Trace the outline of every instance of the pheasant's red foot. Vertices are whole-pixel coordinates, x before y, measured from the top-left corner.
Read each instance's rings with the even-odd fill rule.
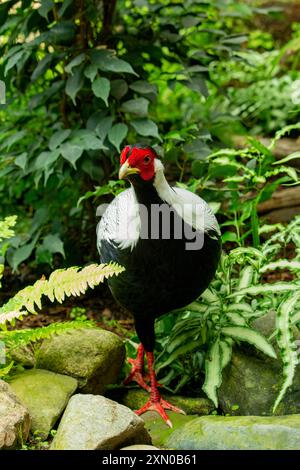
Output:
[[[156,411],[163,419],[167,425],[171,428],[172,428],[172,424],[168,416],[164,410],[168,410],[183,414],[185,414],[185,412],[179,408],[171,404],[165,400],[160,397],[156,400],[150,399],[143,407],[136,411],[134,412],[139,415],[147,411]]]
[[[143,376],[142,369],[138,361],[131,358],[127,360],[132,364],[132,368],[131,371],[127,377],[124,381],[124,385],[128,384],[132,381],[136,381],[140,386],[149,392],[150,391],[150,387],[145,381]]]

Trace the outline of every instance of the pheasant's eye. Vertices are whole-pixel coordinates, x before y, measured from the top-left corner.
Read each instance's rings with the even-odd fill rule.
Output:
[[[144,158],[144,160],[143,160],[145,164],[149,164],[151,161],[151,157],[148,155],[147,154]]]

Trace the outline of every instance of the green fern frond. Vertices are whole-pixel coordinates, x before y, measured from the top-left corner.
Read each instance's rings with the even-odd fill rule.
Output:
[[[16,224],[17,216],[9,216],[4,219],[5,220],[0,221],[0,242],[1,242],[5,239],[12,238],[10,237],[14,236],[14,230],[12,229],[15,225]]]
[[[0,317],[0,324],[6,324],[8,321],[9,323],[11,322],[15,319],[21,318],[22,316],[27,314],[27,312],[26,311],[18,310],[13,310],[6,313],[1,314]]]
[[[300,297],[300,293],[299,291],[290,296],[289,294],[281,304],[276,317],[277,337],[277,342],[280,350],[280,354],[283,364],[283,373],[284,381],[276,400],[273,409],[273,413],[275,412],[286,391],[292,384],[295,372],[296,365],[298,364],[298,357],[293,339],[291,328],[291,316]]]
[[[56,299],[60,303],[67,297],[72,296],[78,296],[85,293],[88,288],[93,288],[100,283],[106,278],[120,274],[125,269],[115,263],[110,264],[90,265],[81,269],[78,267],[72,267],[64,270],[60,269],[55,271],[50,275],[49,280],[43,279],[38,280],[34,285],[26,287],[20,291],[4,305],[0,309],[0,324],[8,320],[10,316],[17,318],[17,311],[21,312],[20,315],[27,314],[22,309],[26,308],[28,312],[35,313],[35,306],[41,309],[41,300],[43,295],[49,298],[52,302]]]
[[[82,321],[78,320],[74,320],[72,321],[51,323],[50,325],[32,329],[14,330],[6,331],[0,333],[0,340],[4,342],[8,348],[14,348],[25,345],[29,343],[34,342],[48,338],[55,334],[59,334],[63,333],[68,330],[78,329],[85,328],[92,328],[96,326],[95,322],[87,320]]]
[[[208,352],[207,357],[205,361],[205,380],[204,384],[202,388],[206,394],[213,402],[217,409],[218,403],[217,390],[221,384],[222,380],[222,352],[220,348],[220,341],[218,337],[210,348]]]

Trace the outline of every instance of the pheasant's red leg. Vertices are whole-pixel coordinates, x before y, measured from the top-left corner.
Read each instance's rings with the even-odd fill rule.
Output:
[[[141,343],[138,347],[137,355],[136,359],[133,359],[129,358],[128,361],[132,364],[132,368],[130,373],[123,383],[126,385],[132,381],[136,381],[141,387],[148,391],[150,391],[150,387],[149,386],[145,381],[143,376],[144,360],[144,348],[142,344]]]
[[[172,427],[172,424],[165,411],[165,410],[169,410],[183,414],[186,414],[182,410],[169,403],[165,400],[161,398],[157,386],[157,381],[155,373],[153,369],[153,365],[154,359],[153,352],[146,352],[147,359],[148,363],[148,367],[150,378],[151,388],[149,401],[141,408],[135,412],[139,415],[147,411],[151,410],[155,411],[160,414],[160,415],[169,427]]]

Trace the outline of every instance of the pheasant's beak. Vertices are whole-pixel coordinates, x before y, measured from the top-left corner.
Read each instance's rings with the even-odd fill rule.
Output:
[[[120,167],[119,172],[119,176],[118,174],[119,179],[123,179],[131,175],[140,173],[140,171],[138,168],[130,167],[128,163],[128,161],[127,161]]]

